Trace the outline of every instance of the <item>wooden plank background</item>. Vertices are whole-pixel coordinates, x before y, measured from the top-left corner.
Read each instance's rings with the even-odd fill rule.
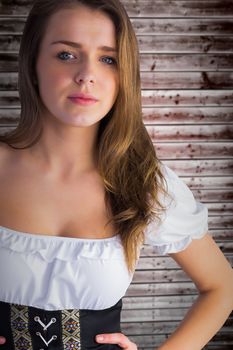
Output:
[[[229,261],[233,266],[233,181],[232,177],[233,161],[233,146],[232,142],[233,128],[233,0],[132,0],[123,2],[134,26],[139,41],[142,84],[143,116],[144,122],[153,141],[159,157],[182,177],[192,190],[196,198],[206,204],[209,210],[209,230]],[[177,326],[197,296],[195,286],[174,261],[168,256],[161,257],[155,254],[153,247],[144,244],[136,272],[126,295],[123,299],[122,324],[122,331],[135,341],[140,349],[155,349]],[[17,59],[21,35],[27,13],[31,5],[31,0],[1,0],[0,5],[0,128],[3,133],[17,124],[20,108],[17,86]],[[233,313],[221,329],[205,348],[215,350],[233,349]]]

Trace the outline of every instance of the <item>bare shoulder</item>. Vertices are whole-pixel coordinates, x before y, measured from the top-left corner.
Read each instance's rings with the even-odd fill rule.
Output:
[[[20,171],[19,166],[17,160],[17,151],[12,148],[6,144],[0,141],[0,199],[1,197],[0,204],[0,224],[4,226],[9,226],[12,221],[12,212],[16,212],[18,205],[16,199],[17,190],[18,190],[20,182],[19,175]]]
[[[1,197],[0,204],[0,224],[7,227],[11,227],[12,217],[12,213],[17,212],[15,206],[17,206],[15,199],[16,187],[16,180],[18,177],[18,173],[17,166],[15,160],[16,159],[15,154],[15,150],[6,144],[0,141],[0,199]]]

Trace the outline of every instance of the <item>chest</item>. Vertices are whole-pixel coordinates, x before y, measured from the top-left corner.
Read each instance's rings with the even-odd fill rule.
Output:
[[[114,227],[107,223],[111,216],[106,206],[105,199],[105,192],[103,184],[100,178],[94,174],[88,174],[81,176],[75,180],[62,182],[42,174],[20,171],[12,172],[1,178],[0,195],[1,199],[0,206],[0,225],[12,228],[19,231],[72,237],[89,238],[105,238],[113,236],[116,233]]]

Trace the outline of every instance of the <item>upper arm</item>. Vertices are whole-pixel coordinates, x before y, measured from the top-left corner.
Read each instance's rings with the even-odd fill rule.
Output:
[[[175,253],[171,253],[169,254],[192,280],[196,286],[199,292],[204,292],[215,289],[220,287],[232,290],[232,296],[233,294],[233,271],[229,263],[211,236],[207,232],[202,238],[193,240],[190,244],[185,250]]]
[[[206,205],[196,200],[188,186],[166,165],[163,169],[168,187],[168,192],[173,197],[173,201],[168,206],[162,217],[162,221],[158,225],[155,220],[148,225],[145,231],[145,243],[154,246],[157,253],[161,255],[168,254],[175,260],[192,280],[200,292],[203,292],[215,289],[224,288],[229,296],[229,292],[233,294],[233,273],[230,265],[211,236],[208,232],[208,209]]]

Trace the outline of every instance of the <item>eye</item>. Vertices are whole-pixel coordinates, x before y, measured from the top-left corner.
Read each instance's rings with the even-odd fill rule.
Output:
[[[115,61],[117,60],[112,57],[107,56],[102,58],[105,59],[107,64],[110,65],[114,65],[118,62]]]
[[[76,56],[71,53],[67,51],[62,51],[57,54],[58,59],[59,59],[63,61],[67,61],[71,60],[70,57],[73,56],[75,60]],[[116,65],[117,62],[115,58],[108,56],[106,56],[102,58],[105,62],[106,63],[108,64],[106,65]]]
[[[58,58],[64,61],[68,61],[67,60],[69,57],[70,56],[76,57],[74,55],[69,52],[65,51],[61,51],[63,52],[59,52],[57,55]]]

